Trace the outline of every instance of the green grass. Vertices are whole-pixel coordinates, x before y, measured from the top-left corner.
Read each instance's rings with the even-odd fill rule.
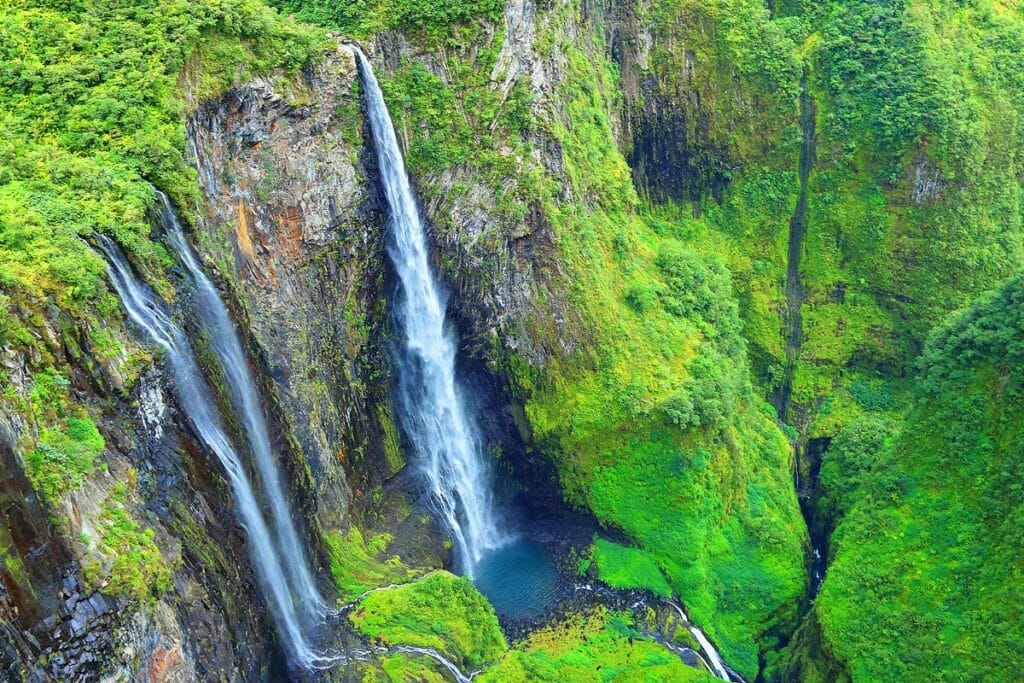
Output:
[[[339,601],[345,602],[365,591],[378,586],[410,580],[416,573],[404,565],[399,557],[393,556],[385,560],[378,559],[385,551],[390,539],[386,534],[376,535],[367,544],[356,524],[351,524],[346,535],[338,531],[325,534],[332,577],[340,592]]]
[[[649,554],[637,549],[625,547],[600,538],[594,538],[594,561],[597,566],[599,579],[615,588],[644,588],[661,597],[672,597],[672,589],[662,572]]]
[[[449,681],[450,673],[441,673],[439,664],[430,658],[413,654],[399,653],[386,656],[381,659],[380,668],[366,672],[362,679],[363,683],[379,682],[394,683],[445,683]]]
[[[583,683],[676,681],[680,683],[715,680],[705,670],[688,667],[674,654],[661,645],[646,638],[637,630],[629,616],[608,612],[602,608],[590,613],[576,616],[569,620],[532,633],[497,664],[485,670],[477,678],[483,683],[497,683],[507,681],[571,681]]]
[[[446,572],[437,572],[407,585],[370,594],[361,601],[349,617],[357,630],[373,640],[392,645],[409,645],[433,648],[443,653],[466,670],[474,670],[495,660],[508,648],[492,607],[466,577],[457,577]]]

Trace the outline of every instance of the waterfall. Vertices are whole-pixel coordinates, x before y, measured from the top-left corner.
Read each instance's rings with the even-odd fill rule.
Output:
[[[304,548],[293,522],[271,446],[270,436],[252,372],[243,352],[240,340],[220,295],[201,267],[186,240],[179,221],[166,194],[158,192],[160,218],[170,243],[189,272],[197,290],[196,304],[201,324],[225,377],[233,407],[242,420],[243,430],[255,459],[256,467],[269,505],[280,556],[288,559],[284,564],[295,597],[306,616],[312,617],[323,612],[325,608],[309,569]]]
[[[293,597],[288,573],[283,566],[299,558],[283,557],[275,545],[258,503],[256,494],[237,451],[233,446],[221,421],[211,394],[198,365],[193,351],[184,333],[168,314],[162,301],[135,276],[120,250],[111,240],[101,236],[102,247],[107,257],[107,272],[131,319],[165,352],[173,374],[174,388],[182,409],[203,442],[218,459],[227,475],[240,521],[248,536],[248,544],[255,570],[286,649],[295,665],[310,668],[323,664],[326,658],[315,650],[307,637],[301,607]]]
[[[362,51],[354,49],[366,95],[366,106],[373,135],[384,191],[390,210],[390,235],[388,251],[400,281],[401,298],[396,315],[404,334],[404,343],[396,354],[401,419],[421,464],[436,505],[453,536],[466,572],[470,575],[484,552],[502,543],[477,430],[467,414],[455,376],[456,341],[445,320],[445,297],[429,266],[424,229],[386,105],[372,68]]]
[[[733,680],[730,670],[725,665],[720,655],[702,631],[690,621],[680,605],[670,600],[665,600],[666,604],[670,605],[680,616],[684,624],[688,625],[689,630],[710,662],[710,667],[714,675],[722,680],[729,681]]]

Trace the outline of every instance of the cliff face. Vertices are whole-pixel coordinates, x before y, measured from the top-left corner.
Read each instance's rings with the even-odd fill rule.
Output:
[[[68,351],[88,358],[89,348],[49,347],[53,364],[74,369],[72,376],[60,379],[60,391],[40,400],[42,377],[29,373],[25,359],[9,354],[5,365],[10,380],[8,398],[32,404],[28,412],[3,411],[0,421],[0,453],[3,467],[0,548],[4,558],[0,588],[0,629],[5,637],[0,656],[5,676],[35,680],[90,680],[102,673],[137,678],[180,679],[254,675],[269,664],[269,623],[248,597],[255,589],[240,528],[220,511],[230,505],[222,480],[177,413],[162,366],[143,355],[87,365],[61,355]],[[33,452],[30,445],[44,429],[45,412],[69,412],[75,404],[94,416],[104,443],[102,454],[83,483],[49,506],[26,478],[22,458]],[[173,588],[154,599],[148,589],[149,582],[171,582]],[[59,313],[37,328],[52,340]]]
[[[716,634],[748,673],[757,669],[755,642],[798,595],[801,536],[786,483],[785,444],[753,405],[743,372],[726,379],[735,425],[723,414],[688,432],[687,417],[671,423],[655,407],[681,388],[694,348],[719,344],[674,314],[655,311],[656,324],[670,340],[662,351],[682,372],[676,379],[649,376],[653,356],[632,383],[620,373],[628,359],[607,357],[612,344],[643,342],[643,333],[620,298],[628,279],[661,278],[654,263],[663,246],[653,247],[618,140],[630,139],[639,156],[651,152],[642,139],[663,133],[637,98],[620,111],[598,10],[509,2],[499,22],[480,24],[446,56],[422,36],[387,31],[365,42],[383,80],[430,228],[433,261],[450,292],[450,309],[462,339],[462,371],[481,395],[481,419],[489,443],[496,445],[507,492],[559,506],[562,497],[645,548],[672,573],[673,588],[686,595],[708,563],[735,563],[735,556],[699,548],[706,535],[745,538],[761,572],[770,534],[785,536],[779,594],[759,596],[758,627]],[[295,77],[273,72],[206,100],[197,74],[183,72],[188,159],[196,168],[200,195],[178,209],[195,217],[191,238],[232,309],[258,376],[294,507],[304,519],[315,566],[326,574],[332,539],[356,527],[390,536],[385,552],[417,567],[438,566],[450,559],[405,453],[391,404],[389,299],[394,289],[384,247],[384,215],[368,131],[363,122],[351,54],[334,47]],[[25,634],[5,654],[10,666],[71,676],[77,638],[89,642],[84,659],[124,662],[130,676],[252,676],[274,665],[268,627],[247,563],[240,529],[224,514],[230,497],[209,457],[195,444],[169,393],[159,359],[151,359],[120,323],[110,326],[124,352],[102,365],[80,370],[88,353],[54,362],[77,372],[70,379],[72,402],[94,416],[104,438],[101,469],[57,502],[64,518],[49,524],[43,507],[29,500],[10,508],[9,518],[30,514],[34,531],[7,552],[27,564],[44,545],[56,554],[31,577],[37,607],[12,609],[4,627]],[[171,577],[152,603],[94,593],[109,611],[93,620],[76,617],[93,596],[81,575],[91,560],[84,534],[102,536],[95,528],[109,506],[126,509],[143,537],[149,528],[163,566],[142,582]],[[660,515],[679,527],[688,547],[658,546],[653,532],[610,484],[638,476],[635,485],[664,504]],[[682,488],[711,493],[710,507],[689,510],[656,491],[663,463],[693,468]],[[747,469],[766,471],[782,516],[756,512],[738,483]],[[610,411],[612,433],[638,430],[637,455],[601,451],[592,416]],[[712,635],[717,608],[735,625],[736,606],[717,605],[712,590],[692,602]],[[25,459],[40,434],[22,428],[8,441]],[[675,165],[636,175],[638,186],[654,188]],[[9,484],[20,500],[32,491],[15,466]],[[742,369],[743,355],[731,336],[723,345]],[[26,605],[25,588],[10,578],[8,592]],[[117,487],[135,469],[138,485],[125,493]],[[599,301],[586,301],[587,286],[607,290]],[[631,265],[617,262],[633,248],[641,259]],[[26,379],[15,391],[28,398],[35,385]],[[582,233],[590,243],[581,250],[572,243]],[[576,382],[592,393],[566,394]],[[173,274],[160,291],[176,290]],[[576,424],[559,411],[577,411]],[[748,525],[774,529],[766,536]]]
[[[205,358],[208,344],[190,322],[189,295],[145,210],[154,182],[173,196],[193,244],[229,306],[253,366],[290,497],[326,594],[330,574],[344,598],[393,578],[381,568],[356,580],[345,574],[352,556],[406,575],[452,562],[395,416],[391,368],[393,273],[386,254],[386,211],[348,38],[359,39],[381,80],[426,221],[432,259],[461,341],[459,371],[474,400],[503,495],[548,510],[574,507],[621,542],[596,557],[595,572],[630,587],[672,591],[744,676],[772,675],[779,647],[794,633],[807,584],[803,560],[807,542],[791,480],[793,446],[817,437],[816,447],[871,418],[896,419],[910,362],[934,321],[1020,264],[1018,83],[987,68],[990,49],[1009,65],[1021,38],[1004,11],[936,5],[718,0],[405,2],[373,0],[352,8],[315,0],[272,3],[336,30],[325,43],[246,3],[195,4],[195,14],[144,25],[168,45],[190,35],[174,64],[151,89],[155,119],[121,121],[109,91],[100,92],[91,129],[69,106],[37,117],[70,127],[36,136],[68,146],[70,158],[41,180],[29,171],[56,158],[49,148],[29,157],[0,146],[0,202],[4,256],[37,249],[53,262],[41,276],[30,258],[0,272],[3,382],[0,410],[0,663],[12,677],[71,679],[107,674],[150,679],[251,679],[275,674],[276,649],[222,474],[179,412],[166,368],[125,320],[87,243],[102,232],[124,244],[139,272],[176,310]],[[827,605],[805,622],[787,670],[845,672],[841,625]],[[4,97],[32,79],[62,84],[61,74],[21,74],[28,61],[5,61]],[[29,240],[36,222],[60,237],[56,257]],[[851,600],[849,586],[825,586],[824,602]],[[962,53],[978,79],[941,59]],[[992,46],[978,41],[972,25],[1001,36]],[[211,370],[210,380],[225,409],[222,380]],[[117,72],[120,85],[150,82]]]

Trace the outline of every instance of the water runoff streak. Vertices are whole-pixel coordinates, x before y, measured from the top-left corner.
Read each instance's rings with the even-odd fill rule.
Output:
[[[271,446],[270,436],[252,372],[243,352],[241,342],[220,295],[199,264],[188,243],[168,197],[158,191],[159,216],[169,241],[190,274],[196,288],[196,304],[203,330],[223,371],[234,409],[243,421],[243,430],[255,458],[256,467],[269,505],[279,552],[287,560],[283,564],[288,574],[294,597],[307,617],[314,617],[324,612],[326,608],[313,580],[306,558],[305,550],[293,522]]]
[[[308,635],[311,624],[305,617],[301,590],[294,590],[294,570],[284,569],[288,564],[302,561],[301,556],[284,556],[276,544],[260,508],[255,491],[239,456],[222,424],[211,394],[198,365],[193,351],[183,331],[169,316],[162,301],[134,274],[118,247],[105,237],[100,237],[106,257],[108,274],[130,317],[166,354],[173,374],[175,391],[181,406],[200,438],[219,460],[227,476],[241,523],[247,534],[254,567],[283,642],[293,664],[307,669],[329,665],[332,659],[314,648]]]
[[[467,414],[455,376],[456,340],[446,324],[444,295],[429,266],[424,229],[382,92],[367,57],[353,46],[366,96],[366,104],[385,194],[390,210],[389,254],[399,277],[401,294],[397,317],[406,337],[397,357],[400,407],[403,423],[419,458],[436,505],[453,536],[466,573],[470,575],[485,552],[502,544],[478,432]]]

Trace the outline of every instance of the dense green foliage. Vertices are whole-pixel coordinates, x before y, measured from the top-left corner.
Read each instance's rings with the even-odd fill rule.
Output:
[[[359,631],[371,638],[392,645],[410,645],[437,649],[467,670],[472,670],[493,661],[503,653],[507,646],[492,607],[466,577],[456,577],[446,572],[437,572],[403,586],[375,592],[367,595],[349,616]]]
[[[855,419],[843,428],[832,442],[822,460],[819,476],[819,483],[822,495],[818,503],[819,512],[825,520],[837,520],[846,514],[858,500],[859,489],[876,463],[894,429],[890,421],[872,414],[868,414]]]
[[[555,460],[566,499],[626,536],[629,547],[596,538],[592,556],[602,582],[679,598],[737,671],[778,676],[776,647],[797,625],[806,535],[791,487],[791,439],[828,438],[814,508],[831,537],[829,577],[782,664],[810,680],[1013,679],[1022,660],[1024,419],[1024,285],[1020,276],[928,335],[938,322],[1021,269],[1024,204],[1024,18],[1016,0],[653,0],[628,4],[627,27],[601,25],[623,3],[539,2],[528,49],[560,78],[542,85],[528,72],[511,84],[494,80],[506,32],[501,0],[270,0],[277,9],[361,40],[395,30],[411,41],[379,75],[421,199],[434,207],[438,242],[461,236],[450,209],[468,193],[502,224],[473,237],[496,254],[533,229],[551,232],[531,317],[520,322],[538,353],[528,358],[496,341],[490,362],[505,371],[527,415],[535,449]],[[52,507],[104,467],[99,407],[75,403],[60,354],[84,365],[118,359],[131,372],[101,260],[85,243],[97,232],[115,236],[158,289],[171,260],[148,235],[154,184],[188,211],[200,198],[185,158],[184,112],[200,100],[273,66],[294,73],[320,50],[320,32],[281,18],[260,0],[0,2],[0,342],[30,359],[26,397],[1,373],[4,406],[28,418],[36,442],[21,445],[29,480]],[[490,607],[468,581],[441,573],[364,598],[351,616],[357,630],[381,642],[435,647],[487,680],[699,680],[706,677],[648,639],[625,617],[598,612],[535,633],[509,650]],[[85,539],[88,578],[114,594],[145,601],[170,588],[170,570],[150,531],[133,519],[132,490],[118,486],[96,511],[96,539]],[[388,535],[364,539],[355,525],[324,537],[341,599],[411,576],[398,558],[384,559]],[[431,680],[438,671],[422,658],[393,654],[380,672],[394,680]],[[501,274],[495,265],[450,261],[442,263],[445,276],[484,289]],[[675,164],[644,166],[643,126],[657,143],[679,142]],[[794,279],[788,233],[802,195],[808,212]],[[791,428],[764,403],[792,378]],[[347,142],[359,146],[363,122],[354,104],[337,112]],[[799,335],[788,337],[793,302],[802,313]],[[388,434],[394,471],[402,466],[396,434]],[[613,49],[602,40],[620,30],[627,39]],[[7,575],[26,572],[7,554]],[[923,349],[918,382],[907,379]]]
[[[347,36],[363,38],[387,29],[395,29],[414,37],[422,36],[434,41],[445,38],[455,38],[455,34],[473,31],[467,24],[476,20],[496,20],[500,17],[504,4],[501,0],[451,0],[444,2],[417,0],[352,0],[348,2],[331,2],[327,0],[270,0],[270,4],[286,12],[294,13],[297,18],[338,28]]]
[[[116,300],[104,282],[104,262],[85,242],[96,233],[107,233],[123,244],[159,288],[168,257],[150,236],[149,210],[155,185],[171,193],[182,206],[193,206],[198,196],[194,171],[185,163],[184,88],[199,97],[219,92],[238,80],[277,66],[295,69],[318,52],[318,34],[283,21],[258,0],[148,2],[11,0],[0,2],[0,347],[22,354],[31,375],[26,387],[11,380],[6,363],[0,377],[4,408],[24,416],[38,440],[21,445],[29,480],[54,509],[64,495],[107,466],[100,460],[105,444],[93,420],[101,407],[80,405],[82,390],[71,393],[67,360],[87,370],[95,364],[116,359],[121,377],[131,383],[144,352],[125,353]],[[84,565],[88,581],[112,594],[145,601],[171,587],[170,569],[153,540],[153,531],[136,522],[130,490],[116,488],[87,521],[97,537],[81,539],[91,559]]]
[[[597,70],[576,46],[564,40],[554,48],[568,56],[569,74],[557,93],[567,119],[554,121],[553,132],[562,144],[566,173],[580,201],[572,206],[551,201],[545,206],[557,234],[575,305],[582,314],[589,342],[584,352],[554,362],[542,372],[527,370],[518,375],[528,397],[527,413],[539,442],[558,459],[566,496],[627,533],[668,579],[670,585],[739,670],[754,675],[764,633],[774,625],[795,618],[795,601],[803,587],[801,564],[803,533],[789,479],[788,450],[785,440],[759,406],[747,378],[747,360],[729,274],[719,259],[705,257],[681,244],[676,227],[644,218],[624,160],[615,144],[607,114],[618,82],[608,64]]]
[[[500,683],[506,681],[542,681],[546,682],[575,681],[582,683],[615,683],[658,681],[674,681],[680,683],[715,680],[704,670],[687,666],[674,654],[642,635],[629,617],[600,609],[538,631],[519,644],[498,663],[484,671],[478,678],[485,683]]]
[[[936,330],[925,347],[914,405],[899,435],[886,447],[886,427],[866,421],[833,446],[826,457],[852,467],[829,475],[828,494],[848,510],[829,543],[835,558],[814,609],[826,644],[856,680],[962,680],[966,672],[983,680],[1014,680],[1024,655],[1019,635],[1024,623],[1024,566],[1019,551],[1024,541],[1024,370],[1024,276],[1019,276]]]
[[[102,346],[103,331],[95,316],[108,316],[116,306],[103,282],[103,263],[82,240],[97,231],[110,234],[129,247],[141,263],[159,275],[162,251],[148,237],[150,229],[146,214],[153,197],[151,183],[166,190],[187,207],[197,195],[193,170],[186,165],[183,111],[179,77],[188,60],[199,91],[213,92],[250,73],[281,64],[295,68],[315,53],[314,34],[282,22],[259,1],[128,3],[100,0],[73,3],[7,2],[0,19],[0,213],[0,284],[3,288],[0,336],[17,344],[39,346],[31,327],[39,323],[31,317],[46,300],[81,319]],[[201,37],[206,36],[202,51],[194,51]]]

